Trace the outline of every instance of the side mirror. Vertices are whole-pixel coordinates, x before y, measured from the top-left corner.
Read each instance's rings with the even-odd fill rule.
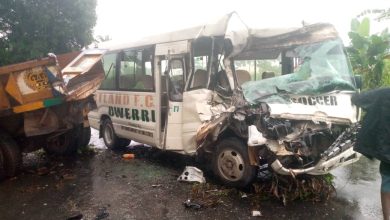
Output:
[[[362,78],[362,76],[360,75],[355,75],[354,78],[356,87],[361,90],[363,85]]]

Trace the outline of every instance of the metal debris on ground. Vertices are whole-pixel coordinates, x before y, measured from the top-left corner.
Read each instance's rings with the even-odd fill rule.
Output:
[[[186,166],[183,172],[178,178],[177,180],[179,181],[194,182],[202,183],[206,183],[206,181],[203,175],[203,174],[202,170],[192,166]]]
[[[99,210],[95,218],[95,220],[99,220],[106,219],[109,215],[109,214],[106,207],[102,207],[104,208],[99,208]]]
[[[79,214],[72,216],[66,219],[69,220],[79,220],[83,219],[83,215],[82,214]]]
[[[189,199],[187,200],[182,204],[187,208],[191,208],[197,210],[201,208],[202,206],[201,204],[194,202],[193,202]]]
[[[252,211],[252,216],[255,217],[261,217],[262,215],[263,214],[259,211],[255,210]]]

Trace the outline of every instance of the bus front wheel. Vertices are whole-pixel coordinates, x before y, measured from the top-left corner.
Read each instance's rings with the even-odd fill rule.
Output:
[[[217,148],[213,158],[213,170],[215,175],[218,176],[222,183],[229,186],[238,187],[244,187],[252,182],[256,174],[256,167],[249,164],[249,157],[247,147],[242,141],[236,138],[229,138],[224,140],[223,140],[217,144]]]

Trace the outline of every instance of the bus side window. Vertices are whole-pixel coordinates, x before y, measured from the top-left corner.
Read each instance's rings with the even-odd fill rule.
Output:
[[[112,90],[116,89],[116,62],[117,54],[115,53],[110,53],[112,54],[108,54],[104,55],[102,59],[104,71],[105,73],[105,78],[100,87],[100,89],[107,90]]]
[[[208,79],[207,65],[208,63],[208,56],[197,56],[199,57],[194,57],[194,72],[192,84],[191,83],[190,89],[201,88],[205,88],[207,87]]]
[[[143,51],[139,50],[140,51],[125,51],[122,58],[120,63],[119,84],[119,89],[123,90],[146,91],[153,91],[154,87],[154,81],[153,77],[152,70],[151,60],[145,60],[142,55]]]
[[[188,89],[191,90],[199,89],[208,87],[209,79],[210,65],[213,43],[212,39],[208,37],[204,37],[206,38],[201,38],[197,39],[192,42],[192,50],[191,54],[192,58],[192,76],[190,77],[190,81],[188,85]]]
[[[172,59],[169,64],[170,65],[169,76],[170,83],[169,90],[169,94],[170,100],[175,101],[182,101],[182,97],[184,86],[184,65],[182,60],[178,59]]]

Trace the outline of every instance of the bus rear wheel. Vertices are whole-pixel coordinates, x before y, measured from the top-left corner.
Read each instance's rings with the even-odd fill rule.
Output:
[[[102,134],[104,142],[107,147],[108,148],[113,150],[125,147],[129,145],[131,141],[127,139],[117,137],[112,123],[110,119],[107,118],[103,120],[102,127]]]

